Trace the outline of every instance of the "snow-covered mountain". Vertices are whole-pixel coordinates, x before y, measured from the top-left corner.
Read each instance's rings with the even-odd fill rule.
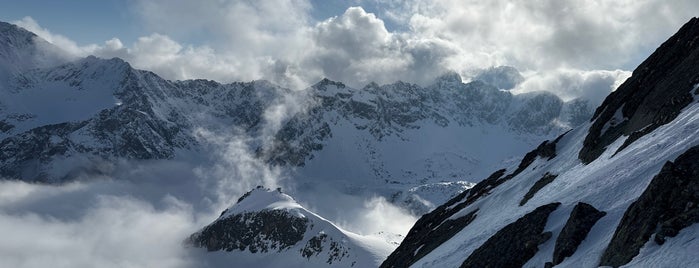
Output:
[[[595,267],[602,266],[621,267],[696,267],[699,262],[699,180],[699,43],[699,19],[693,18],[638,67],[631,77],[605,99],[590,122],[541,145],[525,155],[520,163],[497,171],[472,187],[420,218],[397,249],[387,259],[381,267]]]
[[[212,223],[190,237],[185,241],[187,245],[213,251],[226,251],[226,253],[211,256],[221,262],[233,263],[240,267],[254,266],[269,267],[376,267],[395,246],[391,242],[372,236],[361,236],[345,230],[316,214],[304,208],[291,197],[281,192],[281,189],[271,190],[260,186],[242,196],[236,204],[222,212],[221,216]]]
[[[325,79],[305,90],[290,90],[265,81],[241,82],[225,84],[204,80],[168,81],[149,71],[137,70],[120,59],[101,59],[94,57],[72,60],[65,59],[59,49],[31,33],[13,25],[3,23],[0,47],[0,65],[5,66],[0,86],[0,177],[45,182],[60,182],[111,173],[119,161],[170,160],[193,162],[195,166],[217,157],[213,152],[221,146],[202,137],[202,131],[237,137],[244,141],[245,150],[261,162],[282,170],[290,183],[286,189],[305,202],[314,202],[310,196],[320,187],[330,187],[344,194],[370,196],[379,195],[410,208],[416,213],[423,214],[503,163],[512,162],[529,148],[582,122],[593,114],[590,105],[580,100],[565,102],[549,93],[512,94],[480,81],[463,83],[457,73],[446,74],[427,87],[400,82],[386,85],[370,84],[363,88],[356,89]],[[439,194],[411,190],[424,185],[441,185],[431,189]],[[517,70],[505,68],[508,78]]]
[[[307,267],[314,266],[454,267],[556,266],[560,267],[631,266],[693,266],[696,262],[699,194],[699,135],[699,19],[693,19],[635,70],[632,77],[610,95],[593,114],[589,103],[579,100],[565,102],[550,93],[513,94],[505,90],[521,81],[521,76],[514,68],[495,68],[482,72],[475,81],[464,83],[458,75],[449,72],[427,87],[400,82],[356,88],[325,79],[304,90],[290,90],[265,81],[226,83],[204,80],[168,81],[149,71],[137,70],[121,59],[72,58],[37,36],[12,24],[0,23],[0,178],[55,183],[112,173],[119,161],[177,161],[200,165],[218,157],[219,144],[204,137],[207,132],[241,141],[243,153],[252,155],[254,161],[281,172],[290,195],[261,187],[249,192],[207,226],[186,239],[186,243],[225,263]],[[344,229],[328,220],[347,209],[336,193],[361,197],[380,196],[419,215],[424,214],[393,253],[384,261],[401,237],[389,239],[360,235]]]

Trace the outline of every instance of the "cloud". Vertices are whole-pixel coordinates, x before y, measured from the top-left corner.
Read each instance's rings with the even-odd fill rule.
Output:
[[[397,7],[398,13],[410,15],[402,19],[411,26],[412,34],[420,38],[433,38],[442,39],[454,44],[461,49],[459,55],[454,57],[450,67],[458,69],[470,66],[482,66],[512,65],[521,70],[543,70],[563,67],[583,70],[632,68],[652,50],[673,33],[699,10],[699,4],[695,1],[675,1],[671,2],[651,0],[643,1],[557,1],[553,0],[539,1],[511,1],[503,0],[487,1],[427,0],[411,0]]]
[[[27,16],[17,21],[13,21],[12,23],[32,32],[38,36],[60,48],[64,50],[71,56],[74,57],[80,56],[91,53],[98,46],[93,44],[84,46],[80,46],[75,42],[67,37],[62,35],[53,33],[47,29],[40,26],[39,23],[32,18]]]
[[[117,38],[98,44],[79,45],[64,36],[52,33],[28,17],[15,22],[75,55],[95,54],[102,57],[122,57],[138,68],[152,70],[168,79],[206,78],[224,82],[266,79],[291,88],[304,88],[324,77],[342,81],[354,87],[361,87],[370,81],[389,83],[398,80],[423,84],[448,70],[453,70],[467,78],[477,74],[480,69],[503,65],[513,66],[525,72],[549,73],[592,72],[614,72],[619,69],[630,70],[689,18],[699,12],[699,2],[689,0],[671,1],[650,0],[642,1],[586,1],[564,2],[551,0],[531,2],[499,0],[493,1],[421,0],[350,2],[364,4],[377,11],[381,18],[358,7],[350,7],[342,14],[317,21],[311,17],[315,2],[303,0],[249,1],[216,1],[201,3],[186,1],[146,1],[136,0],[131,8],[138,16],[144,28],[154,33],[138,39],[135,43],[125,45]],[[556,89],[544,88],[565,97],[580,90],[561,83]],[[392,31],[387,30],[384,19],[401,27]],[[175,40],[189,40],[188,44]]]
[[[581,98],[589,101],[595,105],[601,103],[604,98],[621,84],[625,80],[632,75],[630,71],[616,70],[611,71],[603,70],[584,71],[572,69],[562,69],[552,70],[545,72],[531,74],[525,81],[514,89],[512,93],[523,93],[537,91],[545,91],[554,92],[565,101],[568,101],[577,98]]]
[[[204,3],[194,3],[187,1],[144,1],[136,0],[131,8],[138,16],[144,28],[154,33],[139,38],[135,43],[125,45],[116,37],[101,44],[79,45],[64,36],[50,32],[28,16],[17,23],[76,56],[92,54],[102,57],[122,57],[138,68],[152,70],[168,79],[206,78],[224,82],[264,79],[295,89],[304,88],[324,77],[345,82],[354,87],[361,87],[369,82],[389,83],[399,80],[426,85],[435,77],[451,69],[467,78],[474,76],[482,69],[503,65],[513,66],[525,72],[548,73],[546,79],[560,81],[556,86],[541,87],[569,99],[572,94],[599,99],[596,93],[583,92],[578,84],[564,84],[572,73],[615,73],[617,69],[630,70],[689,18],[699,12],[699,3],[691,0],[671,1],[587,1],[565,2],[551,0],[532,2],[498,0],[494,1],[421,0],[360,2],[378,11],[382,19],[360,7],[348,7],[344,13],[317,21],[311,15],[315,3],[303,0],[249,1],[216,1]],[[384,19],[401,26],[395,31],[387,30]],[[542,81],[531,81],[525,91],[530,91]],[[564,76],[556,79],[551,78],[552,73]],[[189,40],[189,44],[177,40]]]
[[[158,208],[143,200],[126,195],[119,195],[102,188],[100,184],[119,186],[116,182],[75,183],[62,186],[50,186],[3,180],[0,184],[0,197],[4,201],[0,207],[0,235],[4,238],[0,244],[0,266],[5,267],[189,267],[194,265],[181,245],[182,237],[194,230],[200,223],[196,221],[192,207],[171,196],[165,195],[161,200],[164,205]],[[83,207],[79,212],[69,216],[63,214],[63,207]],[[75,198],[75,194],[90,192],[92,199]],[[18,206],[25,207],[20,211],[15,211]]]
[[[375,234],[381,232],[388,232],[394,234],[399,234],[403,235],[407,234],[417,220],[417,217],[389,202],[383,197],[373,197],[368,199],[364,200],[362,209],[357,214],[352,216],[354,219],[346,223],[346,227],[351,230],[355,230],[360,233],[367,234]]]

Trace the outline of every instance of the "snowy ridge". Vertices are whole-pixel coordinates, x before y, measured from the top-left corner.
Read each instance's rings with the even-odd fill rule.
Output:
[[[358,235],[342,229],[325,219],[307,210],[293,200],[294,199],[278,190],[272,190],[259,187],[244,195],[239,202],[223,212],[218,219],[189,238],[186,243],[193,246],[206,248],[210,251],[226,250],[226,254],[212,254],[215,261],[234,263],[238,265],[261,265],[265,267],[325,267],[329,265],[336,267],[370,267],[378,265],[394,246],[378,238]]]

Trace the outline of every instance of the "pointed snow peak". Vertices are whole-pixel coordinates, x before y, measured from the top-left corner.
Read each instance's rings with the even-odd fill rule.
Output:
[[[462,79],[460,75],[454,71],[449,71],[445,73],[436,78],[435,81],[437,83],[462,83]]]
[[[607,146],[623,135],[629,137],[617,151],[622,150],[639,138],[661,126],[674,120],[683,108],[690,104],[694,99],[692,91],[695,84],[699,83],[699,26],[699,19],[693,18],[665,42],[648,58],[634,70],[632,76],[628,79],[615,91],[609,95],[595,112],[593,119],[594,121],[584,142],[584,146],[579,153],[579,157],[585,164],[593,161],[604,152]]]
[[[280,187],[274,190],[261,186],[259,186],[254,189],[246,193],[240,198],[236,204],[227,209],[222,213],[221,218],[225,218],[229,216],[246,212],[250,212],[266,210],[270,209],[274,210],[279,209],[293,209],[301,207],[292,197],[282,192]]]

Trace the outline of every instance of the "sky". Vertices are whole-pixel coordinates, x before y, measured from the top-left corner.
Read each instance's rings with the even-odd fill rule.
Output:
[[[296,0],[236,1],[222,0],[202,1],[168,0],[45,1],[33,0],[13,1],[1,0],[0,19],[25,27],[76,56],[121,57],[137,68],[151,70],[168,79],[204,78],[225,82],[265,79],[290,88],[303,89],[325,77],[356,87],[362,87],[372,81],[381,84],[403,81],[427,85],[444,72],[455,71],[467,80],[486,68],[503,65],[512,66],[524,73],[527,80],[515,88],[514,93],[544,90],[556,93],[566,100],[581,97],[598,102],[626,78],[635,67],[691,17],[699,13],[699,2],[692,0],[663,1],[659,0],[510,1],[414,0],[401,1],[393,0]]]

